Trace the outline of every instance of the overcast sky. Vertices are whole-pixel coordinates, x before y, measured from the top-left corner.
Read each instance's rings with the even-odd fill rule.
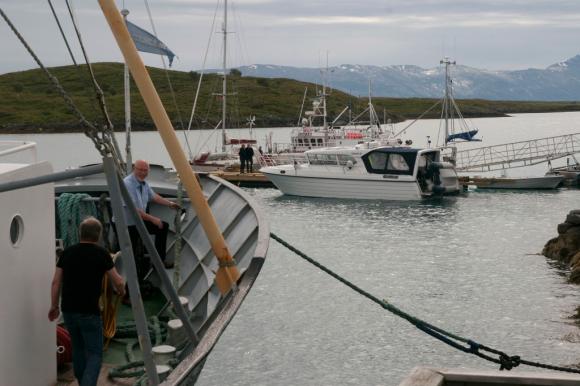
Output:
[[[427,68],[436,67],[443,56],[450,56],[460,64],[493,70],[507,70],[546,67],[580,53],[580,0],[288,0],[230,0],[229,25],[230,55],[228,67],[252,64],[270,64],[309,67],[325,66],[327,56],[329,66],[344,64],[360,64],[379,65],[412,64]],[[216,68],[220,66],[222,10],[218,10],[218,18],[211,30],[217,4],[215,0],[148,0],[158,35],[178,56],[174,64],[174,69],[187,71],[201,68],[208,41],[211,35],[211,46],[206,67]],[[46,0],[0,0],[0,5],[40,57],[49,66],[72,64]],[[121,56],[96,0],[71,0],[91,61],[121,61]],[[4,22],[0,19],[0,74],[37,67]],[[130,20],[151,32],[151,27],[144,0],[116,0],[119,7],[126,6],[131,11]],[[64,0],[52,0],[79,61],[80,55]],[[144,53],[145,64],[162,67],[160,57]]]

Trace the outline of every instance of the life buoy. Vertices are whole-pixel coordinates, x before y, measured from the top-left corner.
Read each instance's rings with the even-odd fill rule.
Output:
[[[61,326],[57,326],[57,364],[60,365],[72,362],[72,343],[71,338],[69,332],[65,328]]]

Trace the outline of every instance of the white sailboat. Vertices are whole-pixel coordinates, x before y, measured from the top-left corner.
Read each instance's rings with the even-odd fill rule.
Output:
[[[227,115],[227,101],[229,95],[227,85],[228,68],[227,63],[228,41],[228,24],[228,1],[224,0],[224,4],[222,30],[223,37],[222,64],[222,92],[215,95],[221,98],[222,114],[220,123],[221,127],[221,152],[204,151],[194,157],[191,161],[192,166],[195,170],[206,172],[236,168],[239,168],[239,161],[238,150],[242,144],[249,146],[256,145],[257,141],[254,139],[237,139],[229,138],[227,131],[228,116]]]

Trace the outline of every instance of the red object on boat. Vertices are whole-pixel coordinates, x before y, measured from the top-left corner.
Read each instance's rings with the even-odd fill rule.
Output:
[[[57,326],[57,364],[60,365],[71,362],[72,360],[72,345],[71,338],[69,332],[65,328],[61,326]]]

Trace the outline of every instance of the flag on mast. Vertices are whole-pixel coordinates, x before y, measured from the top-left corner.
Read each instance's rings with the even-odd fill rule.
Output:
[[[138,51],[146,52],[155,54],[164,55],[168,56],[169,63],[170,68],[175,55],[163,42],[162,42],[156,37],[152,34],[145,30],[128,21],[126,21],[127,28],[135,44]]]

